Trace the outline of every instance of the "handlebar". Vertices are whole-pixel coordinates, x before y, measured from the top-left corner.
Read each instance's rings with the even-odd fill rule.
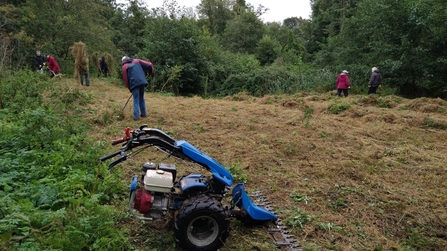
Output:
[[[127,154],[123,151],[120,152],[121,156],[117,159],[115,160],[111,163],[110,163],[108,168],[109,170],[115,166],[116,165],[123,161],[127,160]]]
[[[126,137],[122,137],[124,138],[114,140],[112,141],[112,145],[115,145],[126,141],[128,139]]]
[[[126,161],[128,156],[126,151],[130,150],[136,147],[144,145],[153,146],[157,147],[163,151],[167,151],[168,154],[183,159],[190,160],[187,156],[183,154],[182,150],[175,145],[176,140],[169,136],[160,130],[157,129],[147,128],[146,129],[147,125],[143,125],[138,129],[131,132],[129,127],[126,128],[124,137],[119,139],[113,140],[111,145],[114,145],[125,142],[127,143],[118,151],[103,157],[99,160],[104,161],[119,155],[121,156],[109,164],[109,170],[121,162]]]
[[[127,127],[125,130],[125,136],[123,138],[117,139],[112,141],[112,145],[114,145],[127,141],[127,138],[128,140],[131,135],[130,128],[131,127]]]
[[[113,157],[121,153],[121,150],[116,152],[103,157],[99,160],[104,161]]]

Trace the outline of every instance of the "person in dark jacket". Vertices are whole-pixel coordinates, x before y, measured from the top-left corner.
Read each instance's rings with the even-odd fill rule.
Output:
[[[35,70],[39,72],[41,74],[43,74],[43,68],[45,60],[44,56],[43,56],[39,50],[36,51],[36,57],[35,55],[34,62]]]
[[[145,103],[144,97],[145,87],[149,84],[145,76],[153,76],[154,70],[152,63],[144,60],[131,58],[124,56],[122,59],[122,75],[125,86],[127,87],[132,94],[133,98],[134,114],[134,120],[139,120],[140,116],[145,117],[147,116]]]
[[[53,57],[49,55],[45,55],[45,56],[47,63],[47,67],[50,71],[51,73],[50,78],[52,78],[56,75],[60,73],[60,69],[59,65],[54,57]]]
[[[381,87],[382,81],[382,77],[378,68],[377,67],[373,67],[372,70],[372,72],[368,86],[369,87],[368,94],[375,94],[377,90],[378,87]]]
[[[347,70],[343,70],[341,74],[337,77],[337,82],[336,80],[337,86],[337,96],[341,96],[342,91],[343,93],[345,98],[346,97],[348,96],[348,88],[350,88],[350,83]]]
[[[100,68],[102,73],[104,77],[107,77],[108,75],[108,66],[106,62],[105,57],[101,57],[100,62]]]

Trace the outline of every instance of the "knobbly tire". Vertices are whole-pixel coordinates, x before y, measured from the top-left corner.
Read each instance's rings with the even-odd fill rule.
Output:
[[[230,223],[220,202],[212,198],[202,194],[185,201],[178,212],[175,219],[174,226],[174,239],[184,250],[191,251],[214,251],[223,246],[229,234],[229,229]]]

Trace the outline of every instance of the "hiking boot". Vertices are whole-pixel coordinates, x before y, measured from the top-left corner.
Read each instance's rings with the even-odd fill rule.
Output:
[[[140,120],[140,118],[135,118],[132,120],[136,121]]]
[[[146,118],[148,116],[146,115],[141,115],[142,118]]]

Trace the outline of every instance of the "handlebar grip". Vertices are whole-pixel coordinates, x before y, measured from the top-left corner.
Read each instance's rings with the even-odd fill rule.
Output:
[[[123,155],[111,163],[110,163],[108,168],[109,170],[115,166],[116,165],[123,161],[127,160],[127,155],[125,154]]]
[[[122,137],[124,138],[114,140],[112,141],[112,145],[115,145],[126,141],[128,139],[126,137]]]
[[[110,154],[101,158],[101,159],[99,160],[104,161],[113,157],[120,154],[121,152],[122,151],[117,151],[117,152]]]

